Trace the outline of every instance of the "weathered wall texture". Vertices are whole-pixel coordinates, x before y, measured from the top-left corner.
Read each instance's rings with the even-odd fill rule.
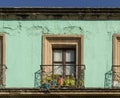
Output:
[[[86,65],[85,76],[85,87],[104,87],[104,81],[105,73],[111,69],[112,63],[112,35],[115,33],[120,33],[120,21],[68,21],[47,20],[27,21],[2,21],[1,19],[0,24],[0,32],[5,32],[6,34],[6,64],[8,68],[6,72],[6,87],[34,87],[34,74],[38,69],[39,71],[39,65],[41,65],[42,57],[41,53],[42,51],[42,34],[46,33],[47,34],[83,34],[84,36],[84,64]]]

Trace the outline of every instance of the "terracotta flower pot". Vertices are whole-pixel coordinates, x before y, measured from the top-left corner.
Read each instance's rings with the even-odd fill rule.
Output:
[[[57,84],[60,86],[63,86],[64,82],[64,79],[61,77],[60,76],[57,80]]]

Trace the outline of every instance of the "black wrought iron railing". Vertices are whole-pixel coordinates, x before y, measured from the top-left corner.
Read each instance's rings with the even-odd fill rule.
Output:
[[[5,64],[0,64],[0,88],[3,87],[5,87],[5,71],[7,68]]]
[[[107,88],[112,88],[112,84],[113,72],[111,69],[110,71],[106,72],[105,75],[104,87]]]
[[[35,87],[36,87],[40,86],[39,87],[48,89],[55,88],[53,89],[58,88],[56,89],[61,88],[67,89],[70,88],[84,88],[84,81],[85,69],[85,65],[60,65],[56,64],[58,65],[42,65],[40,66],[40,70],[35,73]],[[39,80],[39,84],[38,82]]]
[[[113,65],[111,70],[106,73],[105,76],[105,88],[120,88],[120,65]]]
[[[112,81],[113,85],[111,85],[115,88],[120,88],[120,65],[113,65],[112,69],[113,71],[113,77],[112,75],[113,79],[112,77],[113,83]]]
[[[41,70],[37,70],[39,71],[36,71],[34,77],[35,75],[34,82],[34,87],[40,87],[41,85],[40,80],[41,82]]]

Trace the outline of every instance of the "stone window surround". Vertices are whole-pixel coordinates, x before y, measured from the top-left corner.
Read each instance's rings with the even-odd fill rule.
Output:
[[[120,64],[119,60],[120,58],[118,54],[119,50],[119,47],[118,47],[120,40],[120,34],[114,34],[113,37],[113,65],[117,65]]]
[[[2,81],[0,85],[4,87],[6,84],[6,77],[5,73],[6,69],[6,35],[3,31],[3,33],[0,33],[0,37],[2,37],[2,54],[3,52],[2,57],[2,77],[1,75]]]
[[[70,34],[72,35],[66,34],[44,34],[43,37],[43,41],[42,56],[42,65],[52,65],[52,49],[55,48],[69,48],[73,47],[72,48],[74,47],[76,50],[76,65],[79,65],[84,65],[84,36],[80,34]],[[46,67],[45,66],[44,71],[47,72],[47,70],[52,70],[48,67]],[[78,70],[77,66],[76,67],[76,73],[77,73]],[[76,74],[76,75],[77,77],[78,75]]]

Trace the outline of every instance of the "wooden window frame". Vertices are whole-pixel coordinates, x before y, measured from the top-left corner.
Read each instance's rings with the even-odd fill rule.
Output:
[[[43,59],[42,57],[42,65],[52,65],[52,60],[53,62],[52,57],[52,49],[57,47],[58,49],[58,47],[60,48],[64,48],[68,47],[66,48],[70,47],[68,48],[74,47],[76,50],[76,65],[84,65],[84,37],[83,35],[75,34],[70,34],[72,35],[66,34],[44,34],[43,37],[43,42],[42,55]],[[42,69],[46,72],[50,72],[48,71],[53,69],[52,68],[48,66],[49,67],[45,67],[45,69]],[[78,71],[78,66],[76,66],[76,76],[79,76],[77,75]]]
[[[5,33],[0,33],[0,37],[2,37],[2,64],[1,73],[2,73],[0,81],[1,81],[1,84],[0,84],[3,88],[6,84],[6,74],[5,76],[6,68],[6,37]]]
[[[54,63],[61,63],[63,66],[63,77],[66,77],[66,64],[76,65],[75,64],[76,62],[76,52],[75,48],[53,48],[53,52],[55,50],[62,50],[62,61],[60,62],[57,61],[57,62],[53,60],[53,64],[54,66]],[[65,56],[66,50],[74,50],[75,56],[75,60],[74,58],[75,61],[73,62],[74,61],[70,62],[66,61],[66,57]],[[53,74],[54,70],[53,66],[52,68],[53,73],[52,71],[53,75],[54,73]],[[51,59],[54,59],[54,57],[53,53],[52,56],[53,58]],[[76,74],[76,70],[74,70],[75,72]],[[75,69],[75,66],[74,67]],[[74,73],[74,75],[75,75],[75,74]]]
[[[75,65],[76,61],[75,63],[76,59],[76,57],[75,55],[75,61],[73,62],[72,60],[71,62],[65,61],[65,60],[66,59],[65,54],[64,52],[66,52],[66,50],[74,50],[75,54],[76,55],[76,51],[75,48],[53,48],[53,52],[55,50],[62,50],[62,58],[64,58],[64,62],[64,63],[69,64],[70,63],[74,63]],[[53,60],[54,63],[61,63],[63,62],[56,62]],[[54,59],[54,57],[52,53],[53,58],[51,59]],[[63,55],[64,55],[65,56],[63,56]]]

